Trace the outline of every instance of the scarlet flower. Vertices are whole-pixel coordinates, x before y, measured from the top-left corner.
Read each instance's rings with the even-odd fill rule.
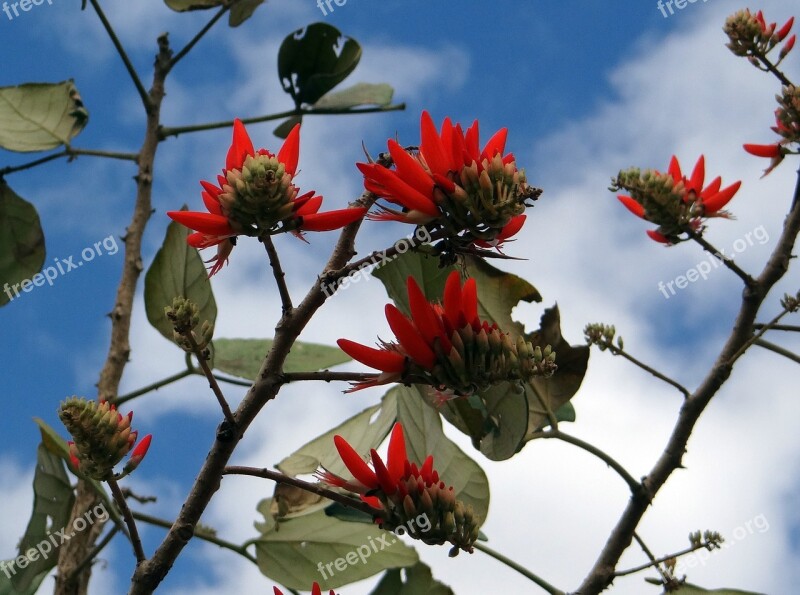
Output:
[[[402,209],[381,205],[379,212],[368,215],[371,220],[396,221],[444,229],[451,240],[461,236],[467,244],[474,242],[483,247],[498,247],[502,242],[518,232],[524,222],[519,216],[524,212],[528,200],[535,200],[541,192],[528,185],[523,171],[517,169],[514,154],[504,154],[507,128],[497,131],[481,150],[479,146],[479,127],[477,121],[464,133],[460,125],[446,118],[439,133],[428,111],[423,111],[421,119],[421,142],[417,153],[410,154],[396,140],[388,140],[388,146],[394,169],[375,163],[360,163],[356,165],[365,177],[365,188]]]
[[[392,429],[386,464],[374,448],[370,450],[371,468],[345,439],[338,435],[334,436],[334,443],[344,464],[353,476],[353,480],[347,480],[324,469],[315,474],[321,481],[357,494],[366,502],[376,509],[375,520],[384,528],[393,529],[402,525],[411,537],[433,545],[449,542],[453,545],[450,555],[455,556],[460,548],[472,553],[472,545],[478,536],[479,520],[470,507],[456,499],[453,486],[447,487],[433,467],[433,455],[428,455],[420,468],[408,460],[402,423],[397,422]],[[427,523],[409,523],[409,519],[417,519],[421,514],[427,519]]]
[[[320,585],[315,581],[312,586],[312,592],[311,590],[312,595],[321,595],[321,589]],[[274,595],[283,595],[283,592],[277,587],[273,587]],[[333,589],[329,590],[329,595],[336,595]]]
[[[782,89],[782,94],[777,97],[779,105],[775,112],[775,118],[776,124],[770,128],[782,138],[775,144],[743,144],[744,149],[749,153],[756,156],[770,159],[770,165],[764,172],[762,177],[767,175],[781,163],[787,154],[793,154],[797,151],[790,150],[789,145],[800,143],[800,89],[793,86],[787,86]],[[794,35],[790,42],[794,44]]]
[[[227,155],[225,167],[217,178],[217,184],[201,180],[204,190],[201,194],[207,212],[172,211],[167,213],[172,219],[195,231],[187,239],[188,244],[197,248],[218,247],[217,255],[208,261],[213,263],[209,277],[219,271],[227,260],[239,235],[255,236],[285,232],[291,232],[300,237],[302,231],[328,231],[340,228],[362,217],[367,208],[351,208],[319,213],[323,197],[314,195],[314,190],[298,196],[298,189],[293,183],[299,159],[299,141],[300,123],[293,128],[276,155],[263,148],[256,151],[243,123],[237,118],[234,123],[232,143]]]
[[[354,359],[382,372],[378,376],[354,385],[349,391],[395,382],[405,382],[431,385],[440,390],[451,390],[457,395],[466,395],[497,382],[527,380],[533,376],[551,374],[555,369],[555,355],[548,346],[544,351],[519,337],[515,342],[495,325],[480,319],[478,313],[477,286],[474,278],[467,279],[462,288],[459,272],[453,271],[447,279],[442,304],[428,302],[413,277],[407,277],[407,287],[411,317],[406,316],[392,304],[386,305],[385,312],[389,325],[397,339],[397,343],[382,343],[378,350],[346,339],[338,339],[338,346]]]
[[[789,18],[779,29],[774,21],[768,25],[761,10],[754,15],[748,8],[737,12],[727,18],[724,29],[730,40],[727,46],[735,55],[761,60],[780,43],[787,37],[794,23],[794,17]],[[785,58],[794,45],[794,35],[784,45],[780,53],[778,63]]]
[[[683,173],[676,157],[672,157],[666,174],[649,170],[643,173],[636,168],[620,173],[611,190],[626,189],[632,194],[616,196],[628,210],[639,217],[659,224],[658,230],[647,230],[648,237],[661,243],[674,244],[682,241],[681,234],[690,229],[694,231],[701,229],[703,220],[714,217],[731,218],[730,214],[722,209],[733,198],[741,184],[740,180],[721,189],[721,177],[716,177],[704,188],[705,172],[704,156],[701,155],[688,179]]]

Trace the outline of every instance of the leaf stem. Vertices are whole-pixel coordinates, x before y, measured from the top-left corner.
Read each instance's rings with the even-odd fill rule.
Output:
[[[244,557],[254,564],[257,563],[256,559],[243,547],[224,540],[205,532],[201,529],[195,531],[194,537],[209,542],[234,552]],[[167,529],[172,528],[173,523],[169,521],[136,511],[132,511],[133,518],[149,524]]]
[[[783,356],[795,362],[800,364],[800,356],[780,346],[767,341],[762,339],[756,339],[754,343],[756,345],[774,352]]]
[[[230,8],[230,4],[221,7],[220,9],[200,31],[179,51],[172,58],[168,65],[168,69],[170,70],[190,51],[214,25]]]
[[[650,374],[675,388],[683,394],[684,398],[688,398],[690,394],[689,390],[684,387],[676,381],[637,359],[622,349],[610,342],[603,344],[612,354],[621,356]]]
[[[378,511],[365,502],[351,498],[338,492],[326,488],[319,484],[307,482],[266,468],[258,468],[242,466],[226,466],[223,471],[223,475],[245,475],[269,479],[279,483],[290,485],[326,498],[374,517]]]
[[[356,109],[329,108],[293,109],[263,116],[241,119],[243,124],[252,124],[298,116],[325,115],[350,115],[405,110],[405,103],[384,106],[368,107]],[[212,130],[233,127],[234,120],[226,120],[202,124],[171,127],[161,127],[159,134],[160,140],[186,133]]]
[[[115,401],[117,407],[125,403],[138,397],[166,386],[193,374],[200,373],[198,370],[190,369],[186,369],[141,388],[119,397]]]
[[[146,559],[136,525],[135,521],[127,504],[127,502],[117,482],[113,477],[109,476],[105,480],[111,491],[113,498],[120,510],[126,525],[128,529],[135,556],[138,564],[142,562]]]
[[[134,84],[146,111],[149,113],[153,106],[151,97],[144,87],[124,48],[99,4],[98,0],[90,0],[91,3],[101,22],[124,64]]]
[[[490,548],[481,542],[477,541],[473,545],[474,548],[483,552],[521,574],[552,595],[567,595],[562,591],[551,585],[546,581],[529,570],[500,553]]]

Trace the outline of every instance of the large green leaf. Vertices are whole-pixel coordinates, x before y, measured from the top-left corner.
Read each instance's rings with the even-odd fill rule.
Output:
[[[230,10],[229,19],[229,26],[233,27],[237,27],[251,17],[254,12],[265,0],[240,0],[234,4]]]
[[[45,241],[38,214],[34,206],[17,195],[4,181],[0,179],[0,285],[3,289],[0,293],[0,306],[4,305],[20,296],[22,290],[32,288],[31,279],[40,271],[45,259]],[[13,287],[25,281],[24,286]]]
[[[279,529],[270,513],[271,503],[269,498],[259,503],[259,510],[267,522],[255,524],[261,535],[255,540],[257,561],[260,571],[269,578],[290,588],[305,590],[316,580],[324,590],[334,589],[346,584],[369,577],[385,569],[412,566],[419,561],[417,553],[394,535],[375,526],[358,522],[344,522],[321,511],[280,522]]]
[[[411,461],[421,464],[428,455],[433,455],[434,467],[448,485],[452,485],[458,498],[471,506],[480,518],[481,525],[485,521],[488,513],[490,496],[488,480],[482,468],[444,434],[440,417],[435,410],[427,405],[414,387],[396,386],[388,394],[397,393],[397,420],[402,423],[405,432],[408,455]]]
[[[734,589],[720,589],[708,590],[692,584],[684,583],[681,587],[674,591],[670,591],[670,595],[698,595],[702,594],[725,595],[764,595],[766,594]]]
[[[171,9],[179,12],[208,9],[226,4],[227,0],[165,0],[165,4]]]
[[[71,79],[58,83],[27,83],[20,86],[0,87],[0,146],[9,150],[20,152],[31,152],[49,150],[68,143],[84,128],[88,120],[88,114]]]
[[[50,539],[50,534],[64,529],[69,536],[68,524],[74,500],[73,490],[60,457],[52,453],[41,443],[37,450],[37,464],[33,482],[34,496],[32,515],[19,546],[20,557],[13,561],[3,563],[4,573],[0,575],[0,595],[32,595],[57,562],[57,551]]]
[[[223,372],[251,380],[255,380],[266,355],[272,347],[273,341],[269,339],[214,339],[215,350],[214,367]],[[351,358],[337,347],[323,345],[311,343],[295,342],[283,366],[283,372],[319,371],[350,361]]]
[[[338,434],[347,440],[358,453],[368,453],[371,448],[377,448],[389,433],[397,417],[397,392],[391,391],[383,397],[380,404],[367,408],[324,434],[307,443],[291,455],[283,459],[276,467],[286,474],[293,476],[311,473],[321,466],[338,475],[350,476],[334,447],[333,437]]]
[[[370,595],[454,595],[453,590],[447,586],[433,578],[431,569],[425,563],[420,562],[403,570],[397,569],[388,570]],[[405,574],[405,580],[403,580],[403,574]]]
[[[367,105],[386,106],[390,104],[393,96],[394,91],[392,87],[385,83],[377,84],[360,83],[343,90],[329,93],[325,95],[314,104],[314,108],[327,109],[346,109],[354,107]]]
[[[325,23],[314,23],[287,36],[280,46],[278,56],[278,74],[284,90],[292,96],[298,108],[303,104],[313,104],[347,77],[356,68],[361,56],[361,46],[353,39],[342,35],[338,29]]]
[[[164,337],[173,343],[173,325],[164,312],[165,307],[171,306],[175,297],[184,297],[193,301],[200,308],[200,322],[207,321],[214,325],[217,312],[217,308],[205,266],[197,250],[186,243],[186,239],[189,233],[188,229],[176,222],[172,222],[168,226],[164,241],[145,276],[144,291],[145,307],[148,320]]]

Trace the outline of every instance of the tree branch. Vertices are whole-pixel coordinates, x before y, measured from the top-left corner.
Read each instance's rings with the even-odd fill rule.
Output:
[[[473,545],[474,548],[485,553],[518,572],[533,582],[552,595],[566,595],[564,592],[549,584],[549,583],[526,568],[487,546],[480,541],[476,541]]]

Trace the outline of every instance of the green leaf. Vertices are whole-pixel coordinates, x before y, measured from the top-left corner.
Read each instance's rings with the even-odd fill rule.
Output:
[[[19,565],[20,558],[5,563],[4,572],[0,577],[0,595],[23,594],[33,594],[50,571],[57,563],[57,551],[50,539],[49,531],[55,532],[67,527],[74,502],[73,490],[60,457],[52,453],[41,443],[37,450],[37,464],[33,482],[34,496],[32,515],[19,546],[19,555],[23,558],[24,568]]]
[[[324,434],[307,443],[291,455],[283,459],[276,467],[285,474],[292,476],[313,473],[319,466],[323,466],[333,473],[347,477],[349,473],[340,458],[333,441],[334,435],[341,435],[358,453],[368,453],[371,448],[377,448],[389,433],[397,417],[397,393],[390,391],[383,398],[380,404],[367,408]]]
[[[278,52],[278,74],[284,90],[292,96],[298,108],[303,104],[313,104],[347,77],[356,68],[361,56],[361,46],[353,39],[342,35],[338,29],[325,23],[314,23],[303,29],[298,29],[283,40]]]
[[[28,83],[18,86],[0,87],[0,147],[17,152],[32,152],[48,150],[67,144],[84,128],[88,120],[88,113],[72,80],[68,80],[58,83]]]
[[[226,373],[254,381],[258,374],[265,357],[271,348],[273,343],[272,339],[215,339],[213,343],[215,348],[214,368]],[[350,357],[337,347],[297,341],[293,344],[291,352],[287,357],[283,368],[283,372],[306,372],[323,370],[350,361]]]
[[[454,595],[454,590],[433,578],[431,569],[425,563],[420,562],[403,570],[397,569],[388,570],[370,595]],[[402,578],[405,573],[405,582]]]
[[[258,6],[262,4],[265,0],[239,0],[239,2],[234,3],[230,10],[229,19],[229,26],[233,27],[237,27],[250,18]]]
[[[386,569],[410,566],[418,562],[419,558],[415,550],[405,544],[390,532],[383,531],[376,526],[357,522],[343,522],[320,511],[281,522],[278,529],[270,513],[270,498],[260,502],[258,509],[264,516],[267,522],[255,524],[261,535],[255,541],[257,563],[262,574],[279,583],[291,588],[305,591],[316,580],[324,590],[333,589],[366,578]]]
[[[674,591],[670,591],[670,594],[685,595],[698,595],[707,593],[717,595],[764,595],[766,594],[734,589],[722,589],[708,590],[692,584],[684,583],[681,587]]]
[[[214,325],[217,313],[217,309],[211,286],[205,266],[197,250],[185,243],[190,231],[175,221],[168,226],[164,241],[145,276],[144,291],[145,307],[148,320],[166,339],[173,343],[173,325],[166,316],[164,311],[165,307],[171,306],[175,297],[184,297],[193,301],[200,308],[200,323],[207,320]],[[187,210],[185,204],[181,210]]]
[[[433,455],[434,467],[448,485],[452,485],[458,498],[466,504],[471,505],[483,524],[488,514],[490,496],[488,479],[481,467],[444,434],[441,420],[436,410],[426,404],[417,389],[413,387],[397,386],[388,393],[397,395],[397,420],[403,424],[409,460],[420,465],[428,455]]]
[[[348,109],[353,107],[373,105],[378,106],[386,106],[391,103],[394,92],[393,88],[389,84],[383,83],[379,84],[360,83],[343,90],[326,94],[314,104],[314,108],[325,109]]]
[[[430,301],[437,301],[441,300],[448,275],[453,271],[454,267],[440,267],[439,257],[423,252],[407,252],[391,261],[373,269],[372,274],[382,282],[389,296],[400,310],[409,315],[410,310],[408,302],[407,285],[407,278],[412,275],[422,291]]]
[[[188,11],[209,9],[226,4],[227,0],[165,0],[165,4],[170,8],[175,11],[181,12]]]
[[[302,123],[302,116],[292,116],[284,121],[274,129],[273,133],[276,137],[284,139],[287,138],[292,129],[299,123]]]
[[[4,181],[0,179],[0,286],[9,287],[0,292],[0,306],[7,304],[10,300],[19,297],[22,287],[14,288],[14,285],[26,281],[25,288],[29,287],[30,279],[40,271],[45,259],[45,241],[38,214],[34,206],[17,195]]]

